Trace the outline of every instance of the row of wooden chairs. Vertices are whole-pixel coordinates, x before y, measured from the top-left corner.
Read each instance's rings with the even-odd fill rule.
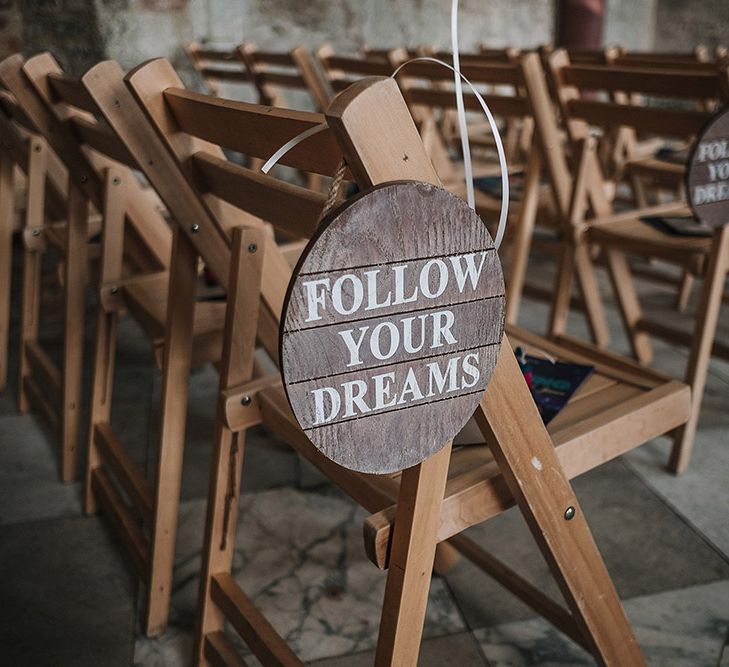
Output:
[[[233,579],[231,569],[246,430],[260,423],[283,439],[371,513],[365,522],[365,550],[376,565],[389,570],[378,645],[378,664],[416,664],[429,583],[438,545],[444,559],[455,551],[463,553],[607,665],[638,665],[644,662],[568,480],[650,439],[683,427],[691,415],[688,386],[560,333],[548,339],[511,327],[487,394],[463,435],[423,463],[392,476],[363,475],[342,469],[316,451],[290,413],[278,373],[266,373],[253,359],[259,345],[278,363],[277,332],[292,262],[302,245],[279,246],[272,232],[308,239],[316,228],[327,194],[268,176],[225,157],[242,153],[255,165],[302,131],[326,122],[329,128],[293,149],[281,162],[301,171],[331,178],[343,160],[359,189],[393,180],[410,179],[441,182],[417,129],[406,97],[421,94],[388,78],[369,78],[344,88],[322,115],[238,102],[186,90],[167,61],[155,60],[125,74],[115,62],[99,63],[78,81],[65,77],[48,53],[25,61],[18,55],[0,62],[0,81],[9,92],[8,126],[53,155],[38,171],[28,192],[26,238],[40,225],[44,238],[65,210],[64,233],[86,252],[90,211],[99,215],[102,238],[95,280],[99,294],[85,502],[87,512],[100,504],[119,529],[148,591],[144,627],[148,635],[163,632],[168,614],[183,451],[187,377],[193,364],[216,360],[221,371],[198,618],[196,660],[201,664],[242,664],[222,630],[228,620],[265,664],[302,664]],[[598,176],[588,174],[592,145],[567,150],[560,136],[540,58],[529,53],[514,63],[503,63],[483,83],[510,85],[518,92],[499,112],[529,115],[536,127],[528,147],[531,186],[522,203],[519,223],[536,204],[544,171],[564,225],[579,224],[588,197],[599,201]],[[157,467],[150,481],[133,462],[110,425],[116,321],[126,310],[147,332],[163,375]],[[565,596],[567,611],[462,534],[465,529],[494,516],[515,503],[520,507]],[[595,374],[547,430],[542,423],[510,348],[516,344],[563,359],[593,365]],[[225,303],[203,301],[198,258],[202,258],[228,297]],[[139,170],[166,208],[171,228],[131,170]],[[68,184],[54,187],[49,164],[62,166]],[[84,271],[88,262],[62,254],[67,271]],[[2,145],[5,160],[32,158],[34,149],[13,153]],[[24,266],[34,266],[41,250],[28,243]],[[79,309],[77,302],[65,315],[70,325]],[[433,72],[424,67],[410,78],[428,78]],[[135,262],[135,252],[144,250],[147,263]],[[76,367],[68,362],[56,377]],[[66,338],[79,332],[67,325]]]

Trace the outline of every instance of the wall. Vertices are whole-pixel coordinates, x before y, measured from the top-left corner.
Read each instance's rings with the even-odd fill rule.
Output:
[[[353,51],[366,43],[374,46],[413,45],[424,42],[446,47],[449,42],[450,0],[0,0],[0,57],[22,47],[27,54],[46,49],[53,51],[64,66],[77,75],[102,57],[116,58],[126,69],[152,57],[165,56],[189,75],[189,66],[180,46],[194,39],[206,39],[214,43],[233,44],[247,39],[272,48],[285,49],[301,43],[311,46],[330,41],[338,50]],[[688,50],[700,42],[712,46],[720,41],[729,45],[729,0],[606,0],[605,43],[621,43],[632,49]],[[460,0],[460,39],[462,48],[469,49],[481,41],[496,46],[513,45],[526,47],[550,41],[554,33],[554,0]]]
[[[655,45],[657,49],[689,51],[700,43],[712,48],[720,45],[729,46],[729,0],[724,0],[659,0],[656,18]]]

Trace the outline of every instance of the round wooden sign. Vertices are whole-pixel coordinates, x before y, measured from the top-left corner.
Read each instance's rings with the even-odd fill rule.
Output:
[[[729,109],[725,109],[710,120],[699,136],[690,154],[687,175],[687,186],[688,198],[695,217],[703,224],[713,227],[719,227],[729,223]]]
[[[347,468],[368,473],[387,473],[413,466],[435,453],[459,432],[476,409],[496,363],[504,327],[504,284],[500,261],[485,225],[465,202],[441,188],[421,182],[397,182],[378,186],[351,199],[324,220],[298,262],[286,297],[280,343],[282,376],[289,401],[297,420],[314,445],[331,460]]]

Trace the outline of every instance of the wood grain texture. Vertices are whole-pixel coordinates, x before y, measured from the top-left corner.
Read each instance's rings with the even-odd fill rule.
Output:
[[[418,182],[399,182],[379,186],[354,199],[325,220],[298,262],[287,294],[281,336],[282,372],[289,402],[302,428],[322,454],[346,468],[369,473],[389,473],[418,464],[436,452],[462,428],[477,406],[489,380],[499,352],[504,323],[504,284],[500,263],[487,229],[480,219],[462,200],[434,185]]]
[[[686,174],[688,199],[694,214],[703,224],[713,227],[721,227],[729,222],[729,109],[726,109],[711,120],[695,142],[689,158],[689,167]]]

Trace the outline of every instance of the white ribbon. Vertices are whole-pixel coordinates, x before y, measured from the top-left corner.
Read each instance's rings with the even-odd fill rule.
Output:
[[[433,57],[416,57],[400,65],[390,77],[394,79],[402,69],[413,62],[426,61],[437,63],[451,70],[454,74],[455,91],[460,134],[464,163],[467,203],[475,211],[475,197],[471,155],[463,96],[462,81],[466,83],[477,99],[488,120],[495,142],[501,171],[502,191],[500,215],[494,245],[498,251],[504,236],[508,218],[509,194],[508,170],[504,148],[495,119],[482,96],[474,86],[460,71],[458,40],[458,0],[452,0],[451,27],[453,66]],[[276,151],[261,168],[262,172],[267,174],[282,157],[301,142],[328,128],[327,124],[323,123],[312,127],[294,137]]]

